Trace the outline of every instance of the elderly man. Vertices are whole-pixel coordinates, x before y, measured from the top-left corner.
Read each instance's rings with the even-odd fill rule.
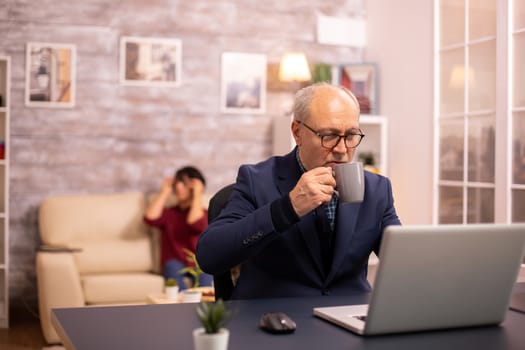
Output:
[[[342,295],[371,290],[367,279],[367,260],[372,251],[379,252],[383,229],[387,226],[400,224],[394,205],[390,181],[382,176],[365,172],[365,191],[363,203],[340,204],[334,190],[336,183],[332,169],[337,163],[351,162],[356,148],[364,135],[359,128],[359,105],[354,95],[345,88],[324,83],[307,86],[296,94],[294,108],[294,119],[291,128],[297,147],[285,156],[272,157],[258,164],[241,166],[230,200],[218,218],[210,224],[200,237],[197,248],[197,258],[202,269],[210,274],[219,274],[239,264],[241,271],[231,297],[240,299],[251,298],[326,295]]]

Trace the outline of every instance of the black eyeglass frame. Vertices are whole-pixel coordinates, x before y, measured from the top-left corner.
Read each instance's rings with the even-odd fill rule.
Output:
[[[336,148],[342,139],[344,139],[344,144],[347,149],[356,148],[357,148],[362,141],[362,140],[365,136],[365,135],[360,128],[358,133],[350,133],[341,135],[335,134],[322,134],[306,124],[304,122],[296,120],[297,123],[304,126],[313,133],[320,138],[321,142],[321,146],[326,149],[332,150]],[[324,138],[329,136],[331,137],[335,136],[339,137],[339,138],[333,147],[326,147],[324,144]],[[355,146],[349,147],[347,144],[347,137],[350,136],[360,136],[359,140]]]

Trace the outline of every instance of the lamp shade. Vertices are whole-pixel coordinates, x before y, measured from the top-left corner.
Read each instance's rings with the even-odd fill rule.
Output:
[[[295,81],[299,82],[306,81],[311,81],[311,75],[310,71],[305,55],[302,53],[294,52],[289,53],[285,53],[281,59],[279,70],[279,80],[285,82],[293,82]]]

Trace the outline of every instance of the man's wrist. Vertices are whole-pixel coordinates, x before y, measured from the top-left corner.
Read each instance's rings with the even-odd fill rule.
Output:
[[[287,229],[294,224],[299,221],[299,217],[295,211],[292,205],[289,195],[288,194],[270,203],[270,208],[271,216],[274,227],[277,232],[281,232]]]

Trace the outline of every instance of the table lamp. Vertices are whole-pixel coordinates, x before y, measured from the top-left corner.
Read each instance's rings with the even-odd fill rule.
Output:
[[[279,69],[279,80],[285,82],[292,82],[296,83],[303,82],[311,80],[311,75],[307,60],[303,53],[295,52],[290,52],[284,54],[281,59]]]
[[[294,94],[300,89],[302,82],[307,82],[311,80],[311,75],[308,63],[306,58],[304,54],[299,52],[288,52],[283,55],[280,62],[279,68],[278,77],[280,81],[290,83],[290,90],[292,90]],[[291,111],[291,106],[289,111],[286,111],[286,115],[290,115]]]

